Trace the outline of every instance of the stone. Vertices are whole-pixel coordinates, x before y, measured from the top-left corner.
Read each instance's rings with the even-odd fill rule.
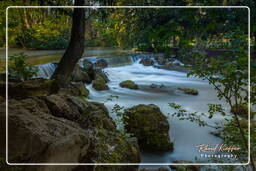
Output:
[[[71,79],[73,82],[79,82],[88,83],[88,84],[92,82],[92,80],[87,72],[83,71],[80,67],[80,66],[77,65],[74,70],[72,74]]]
[[[73,95],[75,95],[85,97],[87,97],[89,95],[89,91],[82,82],[78,82],[70,84],[72,85],[72,88],[68,88],[71,90],[77,91],[77,93]]]
[[[43,108],[44,101],[37,98],[28,98],[18,101],[13,99],[9,100],[8,125],[9,151],[9,162],[42,162],[46,163],[55,162],[64,163],[79,162],[79,159],[87,154],[88,149],[90,145],[90,133],[87,131],[80,128],[79,124],[73,122],[60,117],[56,117],[50,114],[50,111],[45,104]],[[0,117],[5,120],[5,113],[1,112]],[[71,170],[74,166],[69,166],[67,170]],[[46,165],[41,167],[47,167]]]
[[[85,58],[82,62],[82,71],[86,72],[89,76],[92,80],[94,76],[94,68],[93,63],[86,59]]]
[[[153,151],[172,151],[173,149],[173,144],[170,140],[169,133],[169,124],[167,118],[160,110],[156,105],[152,104],[148,105],[141,104],[130,108],[126,109],[124,113],[124,119],[125,129],[130,133],[137,137],[140,148]]]
[[[54,80],[50,80],[39,78],[35,79],[33,79],[21,82],[15,82],[9,81],[8,84],[8,97],[11,98],[20,99],[28,97],[37,96],[45,96],[58,91],[58,88],[55,81]],[[6,94],[5,93],[5,89],[4,88],[4,92],[2,92],[3,88],[0,93],[2,97],[3,96],[2,93]],[[5,87],[5,82],[4,84],[0,83],[0,87]]]
[[[105,80],[99,75],[96,75],[96,77],[94,81],[93,79],[92,86],[95,90],[101,91],[105,90],[109,90],[109,89],[108,85],[107,85]]]
[[[158,88],[158,85],[153,83],[150,85],[150,88]]]
[[[154,65],[154,61],[152,59],[148,58],[142,58],[139,63],[144,65],[145,66],[150,66]]]
[[[137,84],[130,80],[125,80],[127,81],[123,81],[119,84],[120,86],[120,87],[124,88],[135,89],[139,89],[139,86]]]
[[[39,163],[37,162],[46,163],[90,163],[94,162],[101,163],[140,163],[140,155],[136,138],[126,138],[123,133],[117,130],[115,123],[109,115],[107,108],[102,104],[94,102],[88,102],[79,96],[75,96],[68,94],[63,94],[55,93],[45,96],[35,96],[17,100],[13,98],[9,98],[8,124],[9,150],[9,162],[26,163],[30,162]],[[39,171],[43,170],[52,171],[58,170],[69,171],[89,170],[89,166],[45,166],[32,166],[26,167],[25,171]],[[137,170],[137,166],[117,166],[115,170],[120,171]],[[5,142],[2,138],[5,134],[4,123],[0,132],[1,137],[0,146],[4,146]],[[95,170],[106,170],[112,171],[114,167],[99,166]],[[5,121],[5,111],[1,109],[0,114],[0,122]],[[5,150],[0,150],[0,156],[5,156]],[[0,108],[5,109],[5,104],[0,102]]]
[[[177,88],[179,90],[185,93],[186,94],[194,95],[198,95],[199,94],[198,90],[197,90],[193,88],[179,88],[181,87]]]
[[[104,68],[108,67],[108,64],[106,60],[104,59],[98,59],[95,64],[96,67],[99,68]]]
[[[167,61],[165,57],[163,56],[156,56],[155,59],[159,65],[165,65]]]
[[[99,76],[104,79],[104,80],[106,83],[110,81],[109,80],[107,74],[101,69],[95,69],[94,72],[94,79],[97,79],[98,77]]]

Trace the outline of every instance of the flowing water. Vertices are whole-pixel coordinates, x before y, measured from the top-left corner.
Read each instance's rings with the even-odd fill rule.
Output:
[[[225,103],[219,101],[216,95],[216,91],[207,82],[197,78],[188,78],[185,73],[174,71],[159,69],[149,66],[144,66],[136,62],[134,64],[125,66],[105,68],[105,72],[108,74],[110,81],[108,84],[110,90],[100,92],[93,89],[91,85],[86,86],[90,91],[89,100],[105,103],[110,112],[115,104],[126,107],[129,107],[140,104],[154,104],[158,106],[165,115],[171,114],[175,111],[168,106],[168,103],[175,103],[183,105],[185,109],[191,112],[197,111],[198,112],[207,112],[208,109],[207,104]],[[194,161],[196,156],[200,160],[205,160],[204,158],[200,158],[200,154],[195,146],[203,144],[215,145],[221,143],[221,139],[218,138],[209,133],[215,129],[206,127],[200,127],[196,124],[189,121],[182,121],[172,117],[171,116],[169,121],[170,125],[169,135],[174,143],[174,150],[171,154],[170,152],[154,154],[149,152],[142,152],[142,163],[170,163],[175,160],[185,160]],[[132,80],[138,84],[140,88],[139,90],[133,90],[119,87],[119,83],[125,80]],[[195,88],[199,90],[199,96],[186,95],[176,89],[179,87],[184,87]],[[222,121],[222,116],[217,116],[212,119],[204,118],[204,120],[213,125],[213,121]],[[161,88],[150,88],[151,83],[165,86]],[[111,100],[107,100],[111,95],[118,96],[118,98],[114,98]],[[116,118],[115,114],[111,113],[112,118]]]
[[[153,57],[152,54],[136,54],[117,57],[105,57],[109,64],[109,67],[104,69],[110,80],[108,84],[110,89],[106,91],[95,91],[91,85],[86,85],[90,92],[89,96],[89,100],[104,103],[113,118],[116,119],[116,115],[110,111],[117,104],[125,107],[129,107],[140,104],[154,104],[158,106],[165,115],[171,114],[175,111],[167,105],[169,103],[176,103],[184,106],[184,108],[191,112],[207,112],[208,108],[207,104],[223,104],[228,113],[228,107],[225,102],[219,100],[213,87],[208,84],[208,82],[195,77],[187,77],[186,73],[168,70],[158,69],[153,66],[144,66],[138,63],[139,59],[146,56]],[[200,127],[195,123],[184,120],[179,120],[176,118],[169,116],[169,122],[170,126],[169,135],[174,144],[174,152],[154,153],[143,151],[141,153],[141,163],[170,163],[177,160],[195,161],[195,158],[202,162],[207,162],[207,158],[200,157],[200,154],[195,146],[202,144],[207,144],[214,146],[221,143],[222,139],[218,138],[210,133],[215,128],[204,127]],[[50,64],[41,65],[40,72],[42,77],[50,76],[53,72],[56,66],[54,63]],[[135,82],[139,85],[139,90],[133,90],[119,87],[119,83],[125,80],[131,80]],[[184,94],[176,89],[179,87],[197,88],[200,94],[196,96]],[[211,119],[203,118],[206,122],[212,125],[216,122],[224,121],[220,115],[216,115]],[[151,83],[152,84],[162,85],[161,88],[150,88]],[[96,58],[94,57],[81,59],[91,60],[91,62],[95,62]]]

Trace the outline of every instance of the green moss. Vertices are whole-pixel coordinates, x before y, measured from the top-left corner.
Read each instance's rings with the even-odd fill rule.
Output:
[[[170,140],[168,132],[169,132],[169,124],[167,120],[166,116],[163,115],[160,110],[157,106],[150,104],[152,105],[138,105],[133,107],[129,109],[126,109],[124,115],[124,122],[127,132],[134,134],[138,139],[140,147],[148,150],[159,151],[172,151],[173,149],[173,145]]]
[[[198,95],[199,94],[198,90],[197,90],[193,88],[179,88],[181,87],[177,88],[177,89],[182,91],[186,94],[194,95]]]
[[[120,86],[120,87],[132,89],[138,89],[139,88],[137,84],[130,80],[125,80],[127,81],[124,81],[119,84]]]
[[[96,90],[101,91],[105,90],[109,90],[109,88],[105,81],[101,76],[97,75],[96,74],[96,78],[92,83],[92,87]]]

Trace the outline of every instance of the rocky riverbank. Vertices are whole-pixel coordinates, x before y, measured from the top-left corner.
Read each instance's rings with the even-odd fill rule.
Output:
[[[140,163],[140,157],[136,138],[124,138],[122,132],[118,131],[115,124],[104,105],[100,103],[90,102],[87,101],[84,92],[88,92],[84,86],[77,86],[78,83],[72,84],[65,88],[59,88],[53,80],[36,79],[20,82],[9,82],[8,117],[8,162],[13,163]],[[23,168],[26,170],[45,170],[49,171],[59,169],[59,166],[31,166]],[[79,166],[73,165],[61,167],[61,170],[90,170],[90,166]],[[2,127],[0,131],[1,139],[1,147],[5,146],[4,136],[6,131]],[[120,166],[114,170],[137,170],[137,166],[126,167]],[[5,121],[5,111],[1,110],[0,114],[1,122]],[[95,170],[108,170],[109,167],[99,166]],[[5,101],[0,102],[1,109],[5,109]],[[0,156],[5,156],[5,149],[1,149]],[[4,86],[4,82],[1,82],[1,91]],[[2,90],[0,95],[4,98],[4,94]],[[3,122],[1,125],[5,125]]]

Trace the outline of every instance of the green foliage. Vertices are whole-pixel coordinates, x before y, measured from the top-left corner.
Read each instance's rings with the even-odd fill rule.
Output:
[[[224,110],[221,105],[222,104],[208,104],[209,111],[208,109],[209,117],[210,120],[216,112],[220,113],[222,116],[225,116],[225,114]]]
[[[8,71],[11,77],[18,78],[23,80],[27,80],[31,78],[37,74],[38,70],[39,69],[35,66],[32,66],[28,63],[26,62],[27,56],[23,54],[25,53],[19,53],[21,54],[16,54],[12,56],[9,58],[8,67]]]
[[[185,55],[189,55],[192,59],[190,59],[194,62],[186,66],[190,68],[189,76],[196,76],[206,80],[214,87],[220,100],[222,99],[226,101],[230,108],[237,106],[241,104],[248,104],[248,64],[247,37],[239,31],[226,33],[226,36],[229,40],[225,48],[237,49],[235,50],[231,50],[223,55],[213,58],[206,57],[199,53],[190,52]],[[242,150],[238,153],[239,161],[243,162],[247,162],[248,152],[248,120],[238,117],[236,112],[233,112],[232,118],[227,117],[227,114],[224,110],[220,104],[208,104],[209,109],[208,114],[209,120],[218,113],[222,115],[226,121],[224,124],[220,124],[216,123],[214,127],[218,129],[218,134],[223,140],[225,144],[239,146]],[[183,109],[180,105],[171,104],[170,106],[178,111],[173,115],[178,117],[183,120],[184,119],[189,120],[193,122],[196,120],[199,125],[201,121],[197,121],[196,119],[201,120],[201,118],[195,117],[194,112],[190,117],[190,113]],[[250,155],[255,154],[255,148],[253,148]],[[254,133],[250,136],[255,139]],[[255,104],[254,99],[250,103]],[[253,126],[253,131],[256,128]],[[209,126],[207,123],[205,126]],[[223,161],[217,161],[222,163]]]
[[[200,126],[208,126],[208,124],[201,118],[204,116],[206,116],[206,114],[202,113],[200,114],[196,112],[189,112],[186,110],[180,105],[173,103],[169,103],[169,106],[177,111],[172,114],[172,117],[176,117],[180,120],[188,120],[197,124]]]

